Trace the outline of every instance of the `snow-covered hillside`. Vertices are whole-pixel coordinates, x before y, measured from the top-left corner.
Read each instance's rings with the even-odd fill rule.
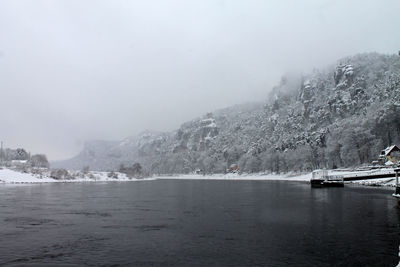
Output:
[[[281,83],[271,90],[265,102],[235,106],[210,113],[183,124],[176,131],[165,133],[147,131],[139,136],[113,143],[99,142],[86,146],[78,156],[70,160],[54,163],[53,166],[80,169],[84,166],[89,166],[93,170],[117,170],[120,164],[130,165],[138,161],[150,173],[156,174],[187,173],[200,169],[207,173],[222,173],[233,164],[239,164],[239,171],[250,172],[268,171],[273,172],[304,171],[320,168],[348,167],[370,162],[377,159],[379,152],[387,146],[394,144],[400,145],[400,57],[396,55],[384,55],[371,53],[358,55],[342,59],[333,65],[306,75],[288,75],[282,78]]]

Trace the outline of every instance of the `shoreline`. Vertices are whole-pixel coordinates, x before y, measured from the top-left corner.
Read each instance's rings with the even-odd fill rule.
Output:
[[[165,180],[169,179],[176,180],[225,180],[240,181],[244,180],[265,181],[304,181],[309,182],[311,178],[311,173],[304,174],[296,174],[292,173],[282,174],[272,174],[259,173],[255,174],[213,174],[209,175],[189,174],[172,175],[170,176],[165,175],[153,176],[153,178],[161,180]]]
[[[55,179],[50,176],[49,171],[47,171],[42,174],[37,174],[20,172],[12,169],[2,168],[4,169],[0,169],[0,185],[33,184],[40,184],[63,183],[88,183],[111,182],[138,181],[156,180],[152,177],[146,178],[131,178],[122,173],[118,173],[118,178],[109,177],[107,172],[103,172],[91,171],[78,177],[71,179]]]
[[[108,172],[103,172],[91,171],[87,174],[73,179],[55,179],[50,177],[48,173],[40,175],[36,174],[19,172],[14,170],[3,168],[5,169],[0,169],[0,185],[34,184],[67,183],[83,183],[116,182],[135,182],[161,180],[218,180],[241,181],[286,181],[309,182],[312,176],[312,172],[306,173],[300,173],[272,174],[261,173],[247,174],[237,174],[233,173],[225,174],[213,174],[209,175],[193,174],[161,175],[155,175],[145,178],[130,178],[122,173],[117,173],[119,178],[108,177]],[[345,182],[345,185],[356,185],[370,187],[395,188],[395,178],[378,178],[376,179],[349,181]]]
[[[258,173],[252,174],[241,174],[241,175],[232,173],[226,174],[213,174],[209,175],[189,174],[165,175],[156,175],[146,178],[130,178],[122,173],[117,173],[119,178],[108,177],[108,172],[103,172],[91,171],[87,174],[78,177],[74,179],[55,179],[50,177],[49,172],[46,172],[41,175],[21,172],[5,168],[0,170],[0,184],[37,184],[60,183],[76,183],[81,182],[85,183],[112,182],[132,182],[139,181],[162,180],[221,180],[243,181],[246,180],[262,181],[266,180],[277,181],[296,181],[309,182],[312,175],[311,173],[297,173],[275,174]]]

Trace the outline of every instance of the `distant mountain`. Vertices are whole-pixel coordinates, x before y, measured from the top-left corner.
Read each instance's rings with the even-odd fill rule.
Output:
[[[110,160],[115,158],[119,159],[120,154],[114,152],[113,148],[120,143],[116,141],[105,141],[97,140],[85,143],[82,151],[76,156],[68,160],[62,161],[57,161],[51,162],[51,167],[54,168],[61,168],[61,167],[74,170],[81,170],[84,166],[88,166],[93,167],[96,169],[112,169],[115,167],[110,165]],[[99,166],[103,166],[102,168],[98,168]]]
[[[72,159],[53,163],[52,166],[79,169],[87,165],[92,169],[105,170],[117,169],[120,164],[132,165],[135,161],[141,163],[148,172],[155,173],[187,173],[199,168],[207,172],[223,172],[232,164],[238,164],[240,170],[244,172],[306,170],[324,167],[332,168],[357,165],[370,162],[377,158],[381,149],[392,144],[400,144],[400,57],[396,55],[383,55],[375,53],[368,53],[345,58],[340,60],[334,65],[307,75],[285,75],[278,86],[273,88],[265,102],[239,105],[209,113],[204,116],[185,123],[175,131],[166,133],[147,131],[135,137],[128,138],[119,142],[96,141],[85,144],[83,151]]]

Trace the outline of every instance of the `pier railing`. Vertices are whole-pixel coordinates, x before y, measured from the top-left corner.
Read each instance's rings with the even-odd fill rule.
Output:
[[[326,179],[328,175],[328,171],[326,170],[314,170],[312,173],[312,180],[324,180]]]
[[[342,181],[344,180],[344,176],[342,175],[329,175],[328,170],[316,170],[312,172],[312,180],[316,180],[333,181]]]

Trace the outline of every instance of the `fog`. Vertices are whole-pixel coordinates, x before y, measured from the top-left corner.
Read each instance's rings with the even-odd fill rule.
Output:
[[[33,1],[0,0],[0,138],[8,148],[24,147],[33,153],[46,153],[51,160],[67,158],[79,152],[85,140],[97,139],[118,140],[138,133],[146,129],[165,131],[176,129],[182,123],[210,111],[239,103],[266,100],[269,91],[286,71],[300,70],[305,72],[333,62],[342,57],[362,52],[396,53],[400,46],[399,16],[400,4],[399,0],[377,1],[332,1],[312,0],[304,1],[286,0],[264,1],[251,0],[231,1],[216,0],[180,1],[171,0],[159,1],[77,1],[65,0]]]

